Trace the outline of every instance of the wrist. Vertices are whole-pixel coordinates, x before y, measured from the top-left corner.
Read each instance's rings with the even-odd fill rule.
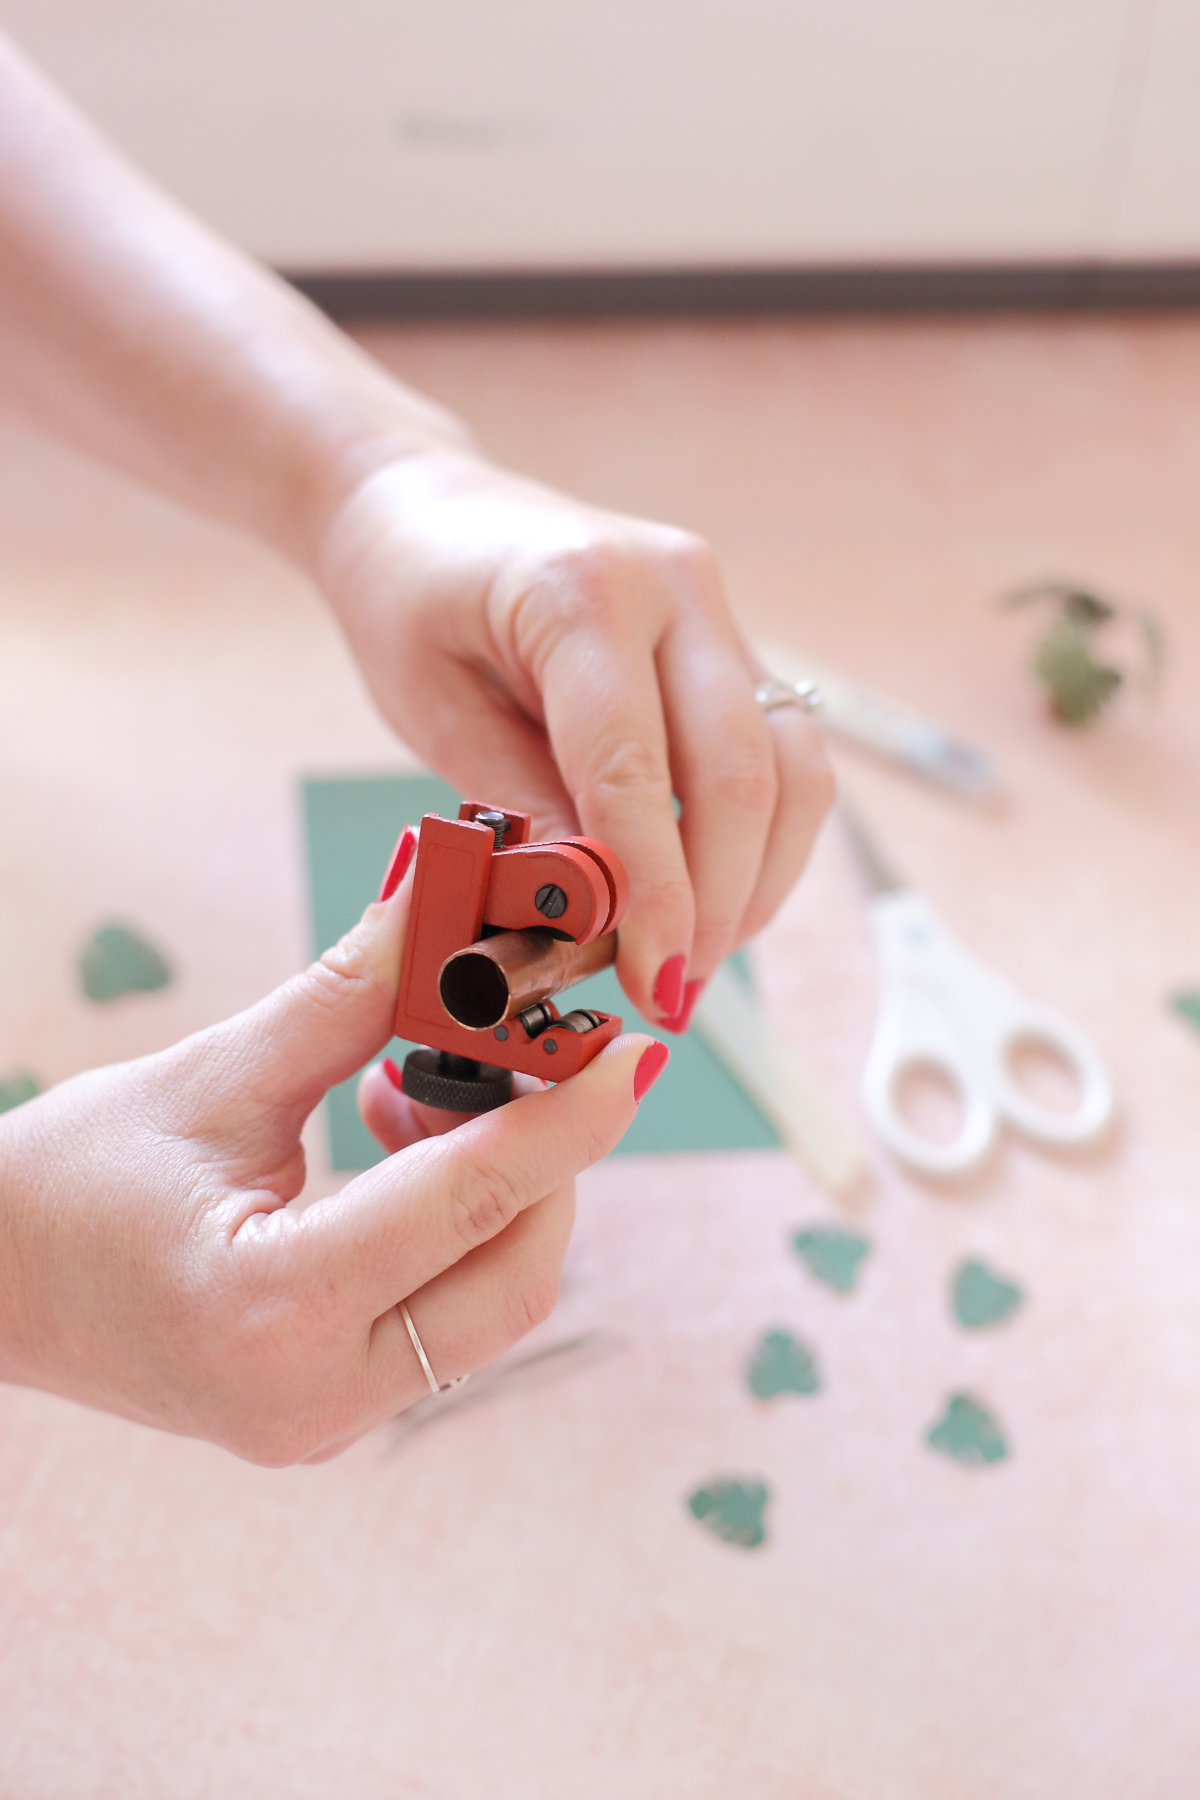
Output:
[[[344,365],[331,393],[317,394],[303,410],[295,443],[299,451],[285,542],[278,546],[320,583],[327,542],[341,513],[359,492],[384,470],[409,472],[400,478],[418,489],[443,462],[478,459],[479,453],[467,425],[448,410],[405,387],[346,340]]]
[[[383,541],[392,546],[388,558],[398,555],[401,563],[412,560],[420,533],[409,541],[409,555],[400,547],[407,527],[425,510],[453,497],[487,490],[505,478],[464,433],[462,439],[430,439],[416,445],[376,443],[377,456],[365,449],[353,459],[356,478],[341,486],[336,502],[325,512],[307,569],[339,616],[355,606],[354,596],[361,593],[364,564],[376,555]]]

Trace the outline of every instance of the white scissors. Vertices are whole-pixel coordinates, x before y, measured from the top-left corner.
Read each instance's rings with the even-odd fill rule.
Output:
[[[992,1149],[1002,1120],[1034,1142],[1055,1147],[1081,1146],[1100,1138],[1111,1118],[1115,1102],[1111,1082],[1095,1048],[1084,1035],[1060,1016],[1031,1002],[977,960],[951,936],[931,908],[895,876],[861,824],[842,802],[839,807],[872,892],[872,914],[882,975],[882,1005],[862,1084],[864,1103],[874,1126],[899,1159],[924,1174],[953,1175],[978,1165]],[[914,1130],[900,1111],[898,1089],[905,1072],[923,1068],[941,1073],[957,1091],[962,1109],[961,1128],[951,1141],[936,1141]],[[1074,1109],[1060,1112],[1036,1103],[1015,1081],[1009,1059],[1022,1044],[1042,1048],[1073,1071],[1078,1097]]]

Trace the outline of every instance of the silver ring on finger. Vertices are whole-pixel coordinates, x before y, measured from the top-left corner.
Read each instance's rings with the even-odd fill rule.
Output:
[[[432,1394],[439,1394],[461,1387],[470,1377],[469,1373],[449,1381],[444,1384],[439,1384],[405,1302],[401,1301],[398,1307]]]
[[[810,712],[821,706],[823,697],[816,682],[809,680],[790,682],[769,678],[756,684],[754,691],[755,701],[766,714],[782,706],[795,706]]]

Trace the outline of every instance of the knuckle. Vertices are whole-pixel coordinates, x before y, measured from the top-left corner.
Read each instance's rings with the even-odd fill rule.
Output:
[[[631,800],[638,800],[656,809],[670,805],[672,789],[670,773],[662,755],[655,746],[625,736],[598,749],[587,779],[576,798],[581,803],[591,801],[602,806],[616,798],[626,805]]]
[[[533,567],[527,567],[515,593],[517,606],[543,625],[550,615],[558,628],[633,619],[644,622],[646,615],[667,610],[680,598],[695,599],[716,591],[718,563],[709,545],[694,533],[668,525],[614,521],[601,523],[540,554]]]
[[[629,557],[621,544],[599,533],[586,535],[542,555],[524,583],[524,598],[537,602],[549,601],[558,625],[584,624],[611,612],[619,604],[628,587]]]
[[[712,794],[723,807],[760,819],[770,819],[774,812],[778,794],[778,780],[773,761],[763,756],[747,755],[728,759],[712,779]]]
[[[717,559],[710,545],[699,535],[684,529],[666,526],[657,528],[659,553],[672,572],[706,585],[716,576]]]
[[[522,1337],[549,1318],[559,1298],[559,1270],[555,1267],[547,1265],[525,1272],[512,1291],[509,1304],[508,1328],[515,1339]]]
[[[464,1252],[492,1239],[512,1223],[522,1209],[524,1198],[518,1183],[512,1176],[493,1164],[471,1161],[459,1169],[452,1189],[450,1213],[454,1231],[464,1246]]]

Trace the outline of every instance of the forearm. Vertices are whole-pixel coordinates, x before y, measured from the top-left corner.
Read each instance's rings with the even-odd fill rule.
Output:
[[[0,405],[21,422],[219,519],[247,528],[309,566],[325,522],[347,492],[377,465],[419,451],[469,442],[465,427],[394,380],[286,284],[205,230],[126,163],[0,38]]]

